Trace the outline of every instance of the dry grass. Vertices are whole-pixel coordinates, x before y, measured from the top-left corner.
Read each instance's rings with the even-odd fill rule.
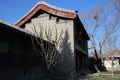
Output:
[[[83,80],[120,80],[120,76],[113,76],[115,77],[107,76],[101,76],[97,77],[87,77]]]

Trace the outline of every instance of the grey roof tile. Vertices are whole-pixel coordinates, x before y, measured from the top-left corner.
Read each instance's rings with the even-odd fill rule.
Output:
[[[70,10],[62,8],[61,8],[51,5],[44,1],[42,1],[38,2],[29,12],[28,10],[28,13],[24,15],[21,19],[18,20],[15,24],[17,23],[26,16],[37,6],[41,4],[44,5],[45,5],[53,9],[59,10],[65,12],[71,13],[75,13],[75,14],[77,13],[73,10]]]

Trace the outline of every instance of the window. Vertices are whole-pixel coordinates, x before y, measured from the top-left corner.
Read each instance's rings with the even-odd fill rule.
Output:
[[[49,15],[45,13],[44,14],[40,14],[39,17],[45,17]]]
[[[57,18],[51,15],[49,15],[49,20],[53,20]]]
[[[66,23],[68,21],[63,19],[57,18],[56,22],[59,23]]]
[[[57,17],[56,22],[59,22],[59,18],[58,19]]]

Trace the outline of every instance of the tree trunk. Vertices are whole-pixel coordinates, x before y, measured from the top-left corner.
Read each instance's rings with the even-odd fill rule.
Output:
[[[99,60],[98,55],[96,49],[94,49],[94,51],[97,61]]]

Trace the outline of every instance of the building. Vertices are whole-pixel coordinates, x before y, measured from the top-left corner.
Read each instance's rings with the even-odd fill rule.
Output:
[[[59,34],[62,30],[63,32],[62,38],[63,49],[61,50],[58,49],[60,48],[57,48],[58,52],[62,52],[60,53],[64,55],[62,62],[61,62],[56,65],[56,69],[59,69],[59,71],[62,71],[66,73],[70,73],[76,70],[80,70],[88,68],[88,45],[87,41],[89,40],[89,37],[83,25],[80,20],[79,15],[78,17],[77,12],[60,8],[53,6],[45,2],[41,1],[42,2],[39,2],[23,17],[14,25],[11,25],[3,21],[0,21],[0,28],[3,29],[0,33],[0,36],[2,36],[0,39],[0,57],[2,57],[1,60],[0,64],[4,67],[5,65],[12,65],[12,67],[14,66],[13,64],[21,66],[24,66],[24,69],[28,68],[29,66],[43,65],[41,64],[37,64],[41,61],[39,61],[39,56],[35,55],[33,50],[32,47],[30,36],[34,36],[31,34],[34,34],[33,28],[35,28],[38,33],[41,28],[48,29],[53,29],[53,31],[52,35],[54,36],[54,32],[56,28],[59,36]],[[1,62],[5,59],[5,64],[4,64]],[[41,39],[46,40],[45,36]],[[3,55],[5,58],[3,59]]]
[[[114,50],[110,52],[105,54],[103,57],[104,61],[104,65],[106,69],[106,70],[111,71],[112,69],[112,63],[113,65],[113,70],[117,70],[115,71],[120,70],[120,50]]]

